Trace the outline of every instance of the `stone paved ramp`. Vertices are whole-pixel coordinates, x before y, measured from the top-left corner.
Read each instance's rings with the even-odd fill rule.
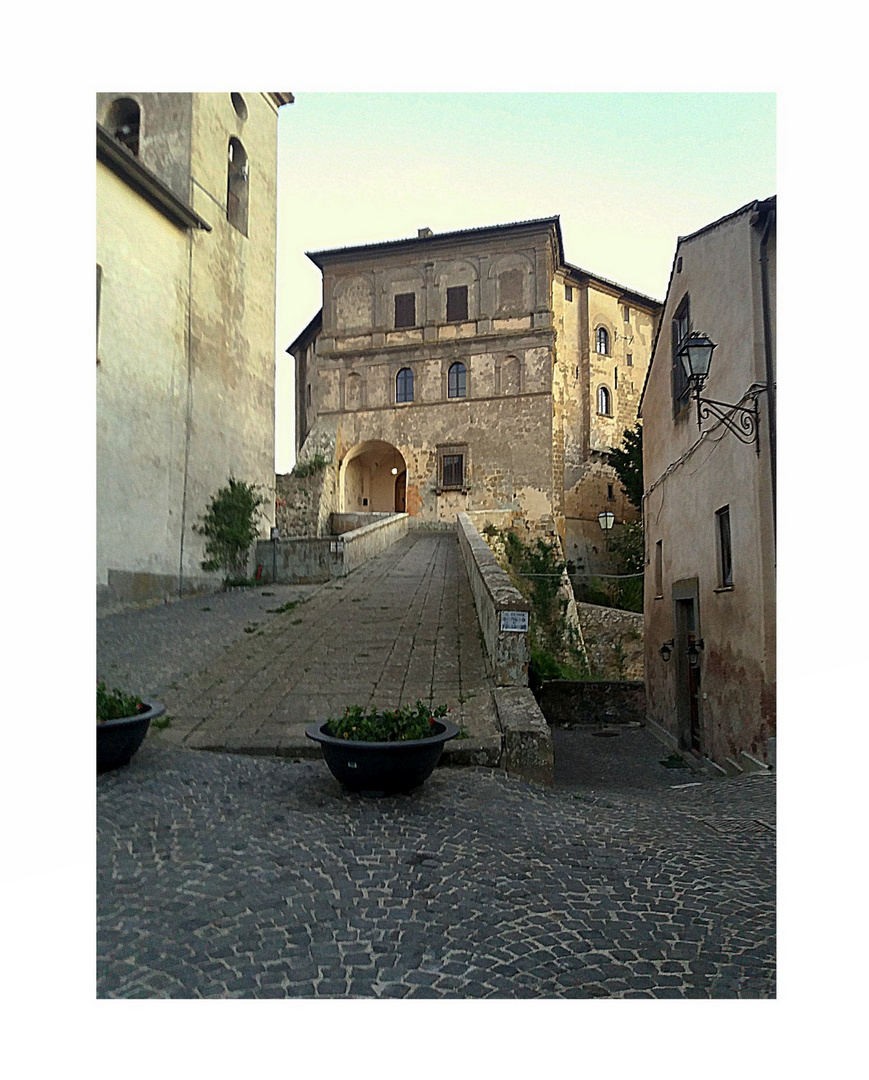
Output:
[[[321,761],[301,762],[159,748],[147,743],[128,767],[98,777],[98,997],[110,998],[767,998],[775,996],[775,778],[771,775],[667,787],[643,783],[628,793],[601,783],[596,792],[547,790],[489,769],[438,769],[417,792],[370,800],[342,790]]]
[[[468,737],[446,744],[446,762],[497,765],[501,754],[501,738],[490,678],[472,598],[455,533],[414,531],[350,576],[313,590],[297,607],[251,622],[247,635],[200,671],[162,694],[171,723],[166,730],[148,737],[156,745],[293,757],[320,756],[320,747],[303,736],[306,724],[340,714],[349,705],[389,707],[421,700],[450,706],[452,720],[464,727]]]

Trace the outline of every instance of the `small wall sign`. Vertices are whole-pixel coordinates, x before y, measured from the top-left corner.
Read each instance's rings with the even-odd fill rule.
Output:
[[[500,630],[503,632],[527,632],[529,628],[529,613],[526,611],[517,611],[505,610],[500,612]]]

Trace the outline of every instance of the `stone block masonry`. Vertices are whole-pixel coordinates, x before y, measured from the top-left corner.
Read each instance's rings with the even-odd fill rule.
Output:
[[[500,686],[527,686],[530,649],[528,632],[530,621],[531,605],[512,584],[497,562],[489,547],[465,513],[459,513],[457,524],[460,550],[465,564],[483,637],[493,667],[496,684]],[[524,624],[524,630],[504,629],[515,624]]]
[[[379,554],[408,532],[408,514],[381,515],[376,520],[338,536],[311,537],[296,537],[274,541],[259,541],[256,546],[256,561],[261,570],[261,580],[284,584],[317,584],[345,576]]]

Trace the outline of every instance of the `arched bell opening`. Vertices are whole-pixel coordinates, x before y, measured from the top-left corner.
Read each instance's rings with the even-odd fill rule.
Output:
[[[405,512],[406,504],[406,464],[401,453],[391,444],[379,440],[363,441],[353,447],[343,459],[340,474],[340,512],[345,513]]]

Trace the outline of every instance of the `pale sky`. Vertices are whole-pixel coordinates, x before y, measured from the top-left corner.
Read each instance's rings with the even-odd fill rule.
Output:
[[[755,199],[775,195],[775,93],[310,93],[298,91],[293,104],[280,110],[277,290],[277,472],[288,472],[294,461],[293,360],[283,352],[321,306],[321,274],[304,252],[412,237],[424,226],[440,232],[560,215],[566,261],[662,300],[677,239]]]

